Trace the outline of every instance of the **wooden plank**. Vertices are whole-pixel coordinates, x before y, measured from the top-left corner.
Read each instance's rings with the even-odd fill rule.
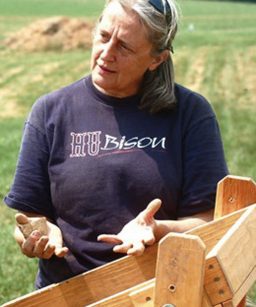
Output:
[[[201,239],[197,236],[184,234],[171,233],[167,235],[159,242],[159,246],[157,260],[156,277],[154,297],[154,306],[159,307],[170,304],[174,306],[185,306],[196,307],[201,306],[202,302],[203,287],[203,283],[205,267],[205,245]]]
[[[232,227],[227,232],[220,240],[207,256],[206,263],[206,275],[205,288],[213,305],[224,301],[236,299],[237,303],[239,303],[250,288],[255,280],[249,277],[255,268],[256,266],[256,205],[251,205],[246,211]],[[251,283],[247,282],[251,279]]]
[[[153,278],[155,273],[157,245],[148,248],[142,257],[138,257],[126,256],[116,261],[110,263],[67,280],[61,283],[52,285],[40,290],[35,291],[27,295],[21,297],[3,305],[5,307],[9,306],[22,307],[30,306],[31,307],[54,307],[58,306],[65,307],[65,306],[74,307],[84,306],[90,304],[141,283]]]
[[[204,288],[203,292],[202,301],[202,307],[211,307],[214,305],[212,305],[206,292]],[[220,306],[213,306],[216,307],[222,307]]]
[[[206,292],[207,293],[212,305],[216,305],[228,300],[232,300],[233,294],[232,290],[229,286],[228,282],[216,257],[210,257],[209,259],[209,255],[208,253],[207,257],[205,269],[205,273],[204,288]]]
[[[78,307],[93,303],[144,282],[155,277],[155,273],[157,249],[157,244],[151,247],[148,247],[143,255],[138,257],[131,256],[127,256],[103,266],[77,276],[58,284],[51,285],[41,290],[38,290],[6,303],[1,307],[8,307],[12,306],[19,307],[38,307],[56,307],[61,306]],[[195,228],[186,233],[191,234],[198,235],[204,242],[206,246],[206,251],[210,250],[239,218],[246,209],[242,209],[227,216]]]
[[[29,294],[28,294],[4,304],[0,307],[10,306],[25,307],[36,307],[40,306],[59,307],[68,307],[70,306],[68,302],[66,300],[61,288],[55,285],[50,285],[52,286],[45,287],[44,289],[35,291]]]
[[[215,248],[218,259],[225,273],[226,277],[229,281],[230,287],[234,289],[235,294],[256,266],[256,207],[252,206],[245,212],[237,222],[233,225],[222,239],[218,243]],[[247,292],[251,286],[246,290],[244,294]],[[240,301],[242,298],[240,296]],[[238,264],[237,266],[234,264]]]
[[[246,305],[246,298],[243,298],[242,302],[240,299],[243,293],[247,292],[250,288],[252,284],[256,281],[256,267],[254,267],[254,268],[242,285],[239,289],[235,295],[233,299],[234,303],[235,306],[240,307],[242,303]],[[247,304],[248,306],[252,306],[253,305]],[[254,307],[256,306],[256,304],[255,303]]]
[[[191,234],[199,236],[202,239],[206,246],[206,253],[208,253],[218,242],[225,234],[228,230],[241,216],[246,210],[246,208],[234,212],[215,220],[207,223],[192,229],[186,232],[187,234]]]
[[[121,307],[119,306],[126,307],[131,307],[135,306],[140,307],[154,307],[153,304],[153,290],[155,282],[155,279],[152,279],[152,280],[142,283],[131,288],[125,290],[103,299],[96,302],[92,304],[86,305],[88,307]]]
[[[254,203],[256,203],[256,184],[251,178],[234,176],[228,175],[223,180],[218,183],[217,190],[214,219],[215,219],[245,207]],[[238,307],[246,307],[246,298],[243,298],[240,303]]]
[[[244,297],[237,306],[238,307],[242,307],[246,306],[246,297]],[[236,306],[236,305],[235,304],[235,306]]]
[[[130,293],[129,296],[133,304],[133,306],[140,307],[154,307],[153,303],[154,301],[154,294],[155,280],[154,278],[154,282],[149,284],[146,286],[142,288],[137,290]]]
[[[254,181],[250,178],[246,177],[233,176],[229,175],[219,182],[217,187],[217,191],[215,209],[215,214],[214,219],[218,218],[225,215],[250,205],[256,203],[256,185]]]
[[[222,306],[223,307],[235,307],[232,301],[233,300],[228,300],[230,301],[226,301],[221,304]]]

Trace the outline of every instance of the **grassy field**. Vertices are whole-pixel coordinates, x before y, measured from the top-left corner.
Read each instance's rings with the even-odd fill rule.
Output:
[[[255,140],[256,130],[256,42],[255,38],[256,28],[256,4],[246,4],[226,2],[209,2],[181,0],[180,4],[183,14],[179,35],[174,46],[175,51],[174,58],[177,82],[200,92],[210,100],[217,114],[221,129],[228,164],[231,173],[240,176],[247,176],[256,180],[256,144]],[[60,52],[28,53],[8,50],[0,44],[0,192],[1,200],[9,189],[13,176],[18,153],[23,124],[31,106],[37,97],[43,94],[80,78],[89,71],[90,51],[77,50],[70,52]],[[42,17],[61,15],[94,18],[98,15],[103,6],[104,0],[39,0],[35,1],[31,0],[0,0],[0,41],[7,37],[10,33],[19,29]],[[0,304],[33,290],[33,282],[36,271],[36,260],[22,256],[12,237],[13,225],[13,213],[0,203],[0,221],[1,225],[0,238],[1,245],[0,254]],[[250,295],[256,302],[256,286],[250,291]]]

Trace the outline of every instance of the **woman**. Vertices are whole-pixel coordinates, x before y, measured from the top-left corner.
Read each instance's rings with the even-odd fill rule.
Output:
[[[18,224],[30,223],[34,217],[43,216],[47,218],[48,234],[44,235],[35,230],[27,239],[16,227],[15,237],[25,255],[40,258],[36,287],[40,288],[65,279],[113,260],[124,254],[138,255],[143,253],[145,247],[157,241],[170,231],[181,232],[211,220],[217,182],[227,174],[222,145],[215,116],[208,102],[201,96],[179,85],[175,84],[170,53],[177,28],[177,10],[172,0],[109,0],[96,27],[94,36],[90,75],[66,87],[40,98],[35,104],[26,123],[17,169],[12,189],[5,199],[7,205],[21,212],[16,217]]]

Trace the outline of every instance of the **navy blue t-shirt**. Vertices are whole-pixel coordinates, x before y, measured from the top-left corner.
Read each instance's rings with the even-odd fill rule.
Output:
[[[217,182],[227,174],[227,170],[217,122],[209,103],[201,96],[179,85],[176,85],[177,106],[175,110],[153,115],[139,108],[140,97],[135,95],[121,99],[107,96],[97,90],[92,84],[91,75],[66,87],[42,97],[35,103],[26,123],[14,181],[10,192],[5,199],[6,205],[21,211],[38,213],[47,216],[61,228],[65,244],[71,251],[62,259],[53,256],[50,260],[39,260],[39,272],[36,283],[37,287],[42,287],[54,282],[60,281],[118,258],[120,255],[113,253],[111,245],[97,241],[97,235],[104,233],[111,234],[119,232],[123,226],[145,208],[149,202],[155,198],[160,198],[163,203],[156,219],[175,219],[179,217],[188,216],[213,208]]]

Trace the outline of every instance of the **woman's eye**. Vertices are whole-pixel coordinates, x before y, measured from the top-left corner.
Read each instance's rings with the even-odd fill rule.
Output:
[[[121,44],[120,47],[121,48],[125,50],[128,50],[127,46]]]
[[[100,33],[100,37],[101,41],[106,42],[107,42],[109,38],[107,34],[105,33]]]
[[[132,52],[132,51],[128,46],[124,44],[120,44],[120,49],[127,52]]]

